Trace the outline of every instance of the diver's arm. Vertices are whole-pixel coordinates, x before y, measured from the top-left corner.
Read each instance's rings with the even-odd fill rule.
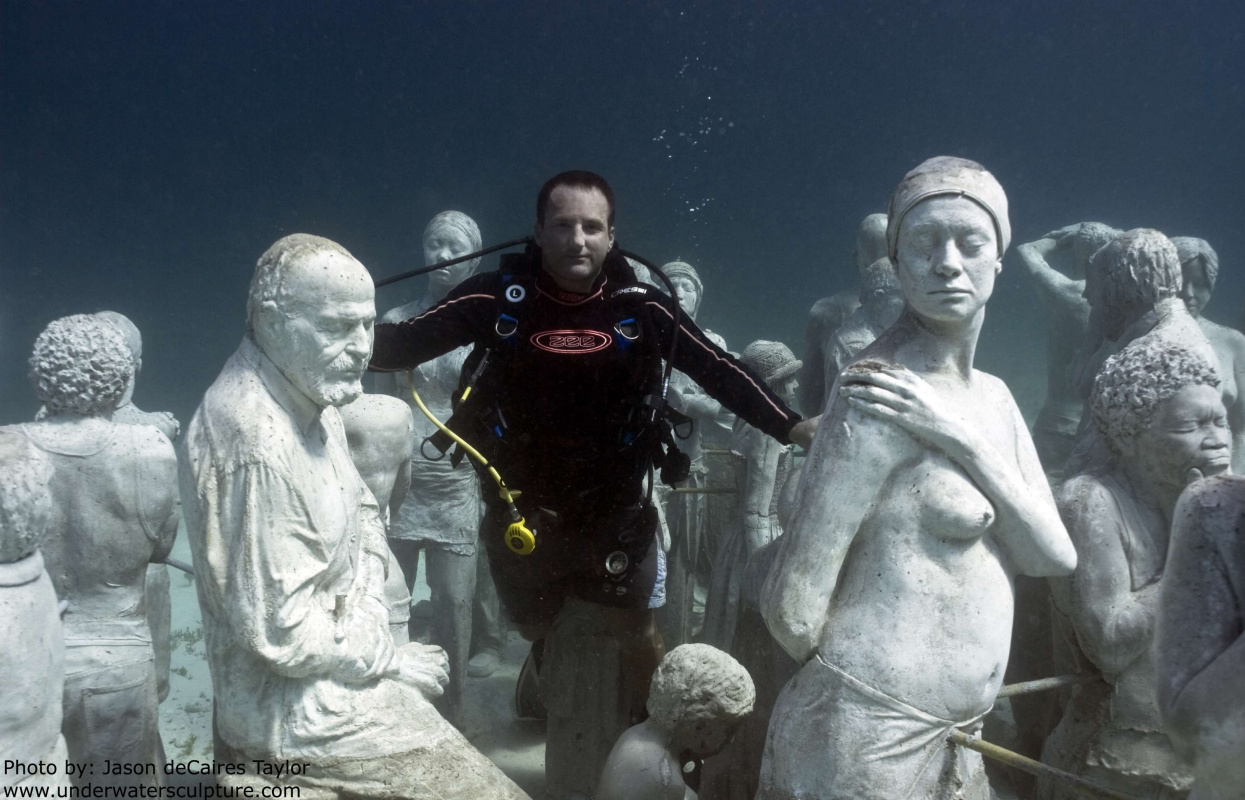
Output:
[[[791,409],[759,378],[733,356],[712,342],[696,324],[686,317],[681,317],[679,342],[674,367],[688,375],[711,396],[746,422],[785,444],[790,443],[790,431],[802,418]],[[663,356],[668,356],[673,336],[673,317],[667,306],[669,302],[649,299],[646,303],[657,327]]]
[[[498,288],[497,273],[484,273],[467,279],[452,290],[437,304],[421,314],[399,323],[382,323],[375,326],[375,338],[369,370],[376,372],[395,372],[408,370],[457,348],[487,339],[496,315],[496,292]]]

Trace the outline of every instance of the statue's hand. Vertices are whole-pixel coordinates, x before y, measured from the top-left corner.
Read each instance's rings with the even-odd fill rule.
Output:
[[[944,397],[920,376],[902,367],[873,370],[858,370],[849,367],[840,378],[840,392],[851,406],[865,413],[893,423],[933,447],[943,451],[954,459],[963,455],[964,446],[970,439],[969,430]]]
[[[171,434],[167,437],[172,440],[177,438],[180,432],[180,424],[171,412],[154,412],[156,416],[161,419],[161,426],[162,431]]]
[[[441,647],[413,642],[398,648],[399,666],[399,680],[419,689],[427,699],[432,700],[442,695],[449,679],[449,667],[448,656]]]

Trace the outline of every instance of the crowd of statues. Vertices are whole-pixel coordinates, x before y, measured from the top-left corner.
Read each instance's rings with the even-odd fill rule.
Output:
[[[736,799],[1078,797],[1090,783],[1123,797],[1222,800],[1245,796],[1245,478],[1245,337],[1202,316],[1219,273],[1218,256],[1206,241],[1085,221],[1017,246],[1013,258],[1048,314],[1047,393],[1031,432],[1004,382],[973,367],[985,313],[1012,238],[1007,196],[996,178],[973,161],[939,156],[912,169],[894,189],[888,209],[861,222],[853,257],[860,284],[812,305],[802,361],[782,342],[755,340],[738,357],[782,399],[823,420],[805,455],[743,423],[681,372],[671,379],[671,405],[691,420],[678,443],[691,459],[690,477],[678,487],[652,486],[661,521],[660,582],[650,603],[668,651],[653,675],[635,676],[602,608],[573,599],[530,652],[516,688],[516,714],[546,719],[548,789],[551,797]],[[373,277],[340,244],[299,233],[276,242],[258,261],[247,300],[247,333],[183,431],[170,414],[142,412],[131,401],[142,366],[142,338],[130,319],[110,311],[53,320],[37,338],[28,364],[41,409],[35,420],[0,429],[0,673],[0,757],[19,765],[0,784],[161,784],[161,769],[67,775],[67,763],[164,764],[157,705],[168,692],[170,611],[167,559],[184,518],[212,678],[215,761],[304,765],[283,775],[257,768],[214,776],[224,786],[295,785],[312,797],[507,798],[527,796],[461,733],[470,679],[490,676],[505,656],[508,627],[479,537],[484,486],[468,462],[432,452],[433,416],[449,418],[468,349],[455,350],[408,372],[365,377],[375,313]],[[469,216],[448,210],[427,224],[422,253],[428,265],[479,251],[484,240]],[[381,315],[388,322],[418,317],[481,267],[479,257],[433,273],[424,297]],[[691,321],[707,297],[701,273],[679,260],[662,267]],[[1045,767],[1021,772],[982,761],[983,729]],[[999,691],[1016,678],[1064,678],[1033,697]],[[411,612],[421,554],[431,601]]]

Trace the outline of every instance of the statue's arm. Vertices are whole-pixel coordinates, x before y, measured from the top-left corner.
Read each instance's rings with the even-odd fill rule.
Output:
[[[783,446],[773,439],[751,428],[748,432],[747,468],[741,505],[747,553],[749,557],[769,541],[770,527],[767,522],[777,476],[777,469]]]
[[[276,673],[289,677],[328,676],[346,683],[360,683],[397,672],[393,641],[389,633],[387,610],[382,600],[353,590],[342,597],[343,614],[337,614],[338,600],[320,585],[337,545],[326,540],[295,480],[263,462],[238,465],[218,482],[217,508],[211,513],[221,531],[221,550],[208,558],[225,571],[223,601],[237,640]],[[358,568],[370,568],[373,558],[367,557]]]
[[[825,358],[823,347],[826,336],[824,321],[818,313],[818,306],[814,305],[810,310],[805,330],[805,341],[802,365],[798,374],[797,400],[800,408],[805,416],[814,416],[824,409],[827,387],[825,379]]]
[[[1078,476],[1065,483],[1060,491],[1059,508],[1077,552],[1078,566],[1071,576],[1051,579],[1050,584],[1055,603],[1071,618],[1080,645],[1085,654],[1105,675],[1119,674],[1145,652],[1152,642],[1157,585],[1153,584],[1136,592],[1131,590],[1131,574],[1122,543],[1123,522],[1115,500],[1104,486],[1093,478]]]
[[[1073,280],[1050,265],[1048,257],[1060,247],[1059,242],[1051,238],[1045,238],[1021,245],[1015,250],[1023,270],[1033,282],[1044,305],[1053,313],[1088,315],[1088,303],[1082,295],[1084,288],[1084,281]]]
[[[839,401],[832,403],[823,424],[819,428],[802,471],[790,527],[781,538],[778,552],[761,593],[761,610],[770,631],[784,650],[800,663],[807,661],[818,648],[845,557],[879,490],[903,454],[895,451],[901,434],[889,424],[870,418]]]
[[[174,545],[179,524],[178,501],[178,468],[176,454],[168,438],[155,427],[134,426],[133,434],[137,437],[136,457],[139,462],[136,472],[138,483],[137,492],[140,522],[146,534],[153,544],[151,563],[162,563],[171,552]]]
[[[1174,512],[1169,554],[1160,592],[1155,639],[1159,706],[1172,742],[1191,756],[1232,725],[1245,732],[1245,704],[1224,700],[1240,696],[1241,676],[1245,674],[1245,636],[1242,632],[1242,598],[1236,596],[1220,537],[1235,537],[1241,514],[1241,478],[1217,478],[1193,484],[1182,496]]]

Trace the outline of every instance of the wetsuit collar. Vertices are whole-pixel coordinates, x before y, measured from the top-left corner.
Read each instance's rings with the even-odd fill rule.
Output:
[[[558,287],[555,281],[542,268],[538,268],[536,275],[536,288],[538,293],[547,297],[557,303],[568,306],[577,306],[601,296],[603,289],[607,282],[606,273],[603,269],[593,284],[591,291],[585,294],[567,291]]]

